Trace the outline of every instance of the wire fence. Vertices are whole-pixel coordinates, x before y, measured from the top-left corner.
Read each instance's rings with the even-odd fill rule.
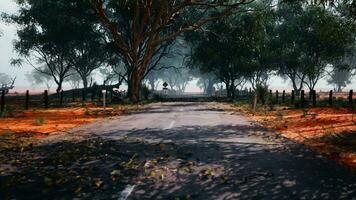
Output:
[[[37,109],[42,108],[44,109],[61,107],[81,104],[91,103],[99,105],[102,105],[105,98],[105,103],[108,104],[121,101],[126,94],[125,92],[112,91],[108,90],[89,90],[77,89],[75,90],[67,91],[63,91],[58,94],[51,94],[46,90],[42,93],[32,93],[28,90],[24,93],[7,93],[4,91],[0,91],[1,98],[0,99],[0,113],[4,113],[6,109],[10,107],[18,109],[22,109],[26,110],[31,109]]]
[[[103,101],[105,98],[107,104],[123,101],[126,95],[125,91],[88,90],[76,89],[77,90],[63,91],[58,94],[49,94],[46,90],[42,93],[32,94],[28,90],[24,93],[7,93],[4,91],[0,91],[0,112],[4,113],[7,107],[13,107],[24,110],[41,108],[46,109],[53,107],[59,107],[82,104],[91,103],[98,105],[103,105]],[[320,91],[316,92],[315,90],[307,92],[303,90],[299,92],[292,91],[290,92],[274,90],[274,91],[270,90],[264,103],[276,105],[277,104],[294,105],[295,107],[324,106],[332,106],[335,104],[345,106],[354,105],[354,93],[353,89],[348,92],[335,92],[331,90],[327,92]],[[216,92],[212,95],[185,93],[179,93],[171,91],[152,92],[149,98],[164,101],[222,101],[227,100],[226,94],[223,92]],[[250,100],[253,96],[253,92],[250,90],[243,90],[241,91],[236,91],[234,100]]]

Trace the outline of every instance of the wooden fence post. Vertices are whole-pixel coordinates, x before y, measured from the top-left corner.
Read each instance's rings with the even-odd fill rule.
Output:
[[[313,90],[310,90],[309,93],[309,100],[312,100],[313,92]]]
[[[296,91],[292,90],[291,95],[291,104],[294,104],[295,100],[295,92]]]
[[[95,100],[95,90],[92,90],[91,97],[92,104]]]
[[[102,90],[100,89],[99,91],[98,100],[99,104],[101,102],[102,94]]]
[[[25,104],[25,110],[28,110],[29,108],[29,90],[26,90]]]
[[[75,102],[75,90],[73,88],[72,93],[72,102]]]
[[[305,92],[303,89],[301,92],[301,96],[300,100],[301,104],[301,107],[304,108],[305,104]]]
[[[5,90],[2,90],[1,97],[1,103],[0,110],[1,112],[0,113],[3,114],[5,110]]]
[[[353,102],[353,90],[350,90],[348,98],[350,106],[352,106]]]
[[[61,90],[60,95],[60,106],[63,106],[63,104],[64,92],[65,91]]]
[[[279,104],[279,92],[280,91],[276,90],[276,104]]]
[[[316,107],[316,90],[312,90],[312,101],[313,107]]]
[[[44,93],[44,99],[45,109],[48,109],[49,107],[49,101],[48,94],[48,90],[45,90]]]
[[[282,95],[282,103],[285,103],[285,97],[286,93],[284,89]]]
[[[105,90],[105,96],[106,102],[109,102],[109,97],[108,90]],[[103,96],[104,96],[104,95],[103,94]]]
[[[86,100],[86,92],[84,88],[83,87],[82,94],[82,102],[84,103]]]
[[[333,90],[330,90],[329,95],[329,105],[332,106],[333,104]]]

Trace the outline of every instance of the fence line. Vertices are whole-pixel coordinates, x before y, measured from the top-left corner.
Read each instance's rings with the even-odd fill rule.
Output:
[[[5,112],[8,105],[15,106],[19,108],[27,110],[31,108],[42,108],[47,109],[51,107],[61,107],[65,104],[80,102],[85,103],[89,102],[94,103],[98,103],[98,104],[102,103],[102,90],[98,91],[88,91],[78,90],[66,91],[62,91],[58,94],[49,94],[48,90],[46,90],[40,94],[31,95],[30,91],[28,89],[23,95],[16,95],[8,94],[4,91],[0,91],[0,114],[3,114]],[[118,100],[125,94],[121,92],[113,94],[115,93],[112,91],[107,91],[106,94],[107,103],[113,103],[117,97]],[[90,94],[90,98],[86,98],[89,96]]]
[[[30,90],[26,90],[25,96],[15,96],[7,95],[5,91],[1,91],[0,114],[4,113],[6,109],[6,104],[20,106],[26,110],[30,109],[32,107],[41,107],[47,109],[51,107],[62,107],[66,103],[72,103],[79,102],[86,103],[88,99],[93,103],[102,103],[103,95],[102,91],[93,90],[95,91],[74,90],[70,91],[62,91],[58,94],[49,94],[46,89],[42,94],[31,96]],[[269,92],[269,104],[289,104],[294,105],[297,107],[303,107],[310,106],[316,107],[318,102],[328,103],[326,104],[333,107],[335,100],[340,99],[339,93],[334,93],[332,89],[328,93],[324,92],[318,93],[314,90],[308,92],[309,98],[305,98],[307,93],[303,90],[298,95],[293,89],[289,94],[284,90],[280,93],[277,89],[274,93],[271,89]],[[106,98],[110,104],[112,103],[116,97],[121,98],[125,94],[121,93],[115,93],[111,91],[106,93]],[[252,90],[243,90],[241,91],[236,91],[237,99],[248,98],[252,96]],[[354,93],[352,89],[348,92],[343,92],[345,98],[340,98],[347,100],[349,105],[352,106],[354,102],[353,97]],[[182,98],[188,98],[191,96],[186,95],[186,97],[182,94]],[[86,98],[89,94],[91,98]],[[210,97],[210,101],[215,99]],[[169,99],[169,95],[165,98]],[[179,95],[174,97],[179,97]]]

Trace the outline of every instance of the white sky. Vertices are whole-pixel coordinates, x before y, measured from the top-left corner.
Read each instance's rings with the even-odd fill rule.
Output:
[[[24,65],[24,66],[20,68],[11,66],[10,63],[11,58],[16,58],[17,56],[13,49],[12,43],[15,38],[16,40],[16,27],[13,25],[7,25],[3,22],[0,21],[0,29],[3,34],[0,38],[0,73],[4,73],[8,74],[13,77],[16,77],[16,85],[15,85],[18,90],[29,89],[34,89],[25,77],[26,73],[33,69],[29,66]],[[0,0],[0,13],[4,12],[9,14],[17,12],[17,7],[16,3],[12,0]],[[285,89],[287,90],[291,88],[289,82],[284,82],[281,78],[277,77],[271,77],[270,84],[271,88],[280,90]],[[327,90],[332,89],[332,86],[328,85],[325,80],[321,80],[318,84],[316,90]],[[200,90],[195,86],[196,81],[191,81],[193,82],[188,85],[187,90],[189,92],[196,92]],[[347,89],[351,88],[356,89],[356,78],[354,78],[352,82]]]

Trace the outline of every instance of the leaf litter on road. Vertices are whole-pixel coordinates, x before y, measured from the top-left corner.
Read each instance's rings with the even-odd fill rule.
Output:
[[[160,184],[171,183],[192,176],[198,177],[201,173],[203,179],[209,179],[213,180],[216,176],[216,170],[223,171],[217,167],[204,165],[191,158],[192,153],[179,148],[173,143],[148,143],[142,140],[126,138],[119,140],[107,140],[98,138],[76,141],[63,141],[52,144],[38,145],[28,138],[13,138],[11,145],[0,143],[0,191],[0,195],[6,199],[31,197],[32,199],[41,198],[55,199],[59,197],[68,198],[80,198],[119,199],[120,191],[124,191],[129,185],[134,186],[149,181]]]

